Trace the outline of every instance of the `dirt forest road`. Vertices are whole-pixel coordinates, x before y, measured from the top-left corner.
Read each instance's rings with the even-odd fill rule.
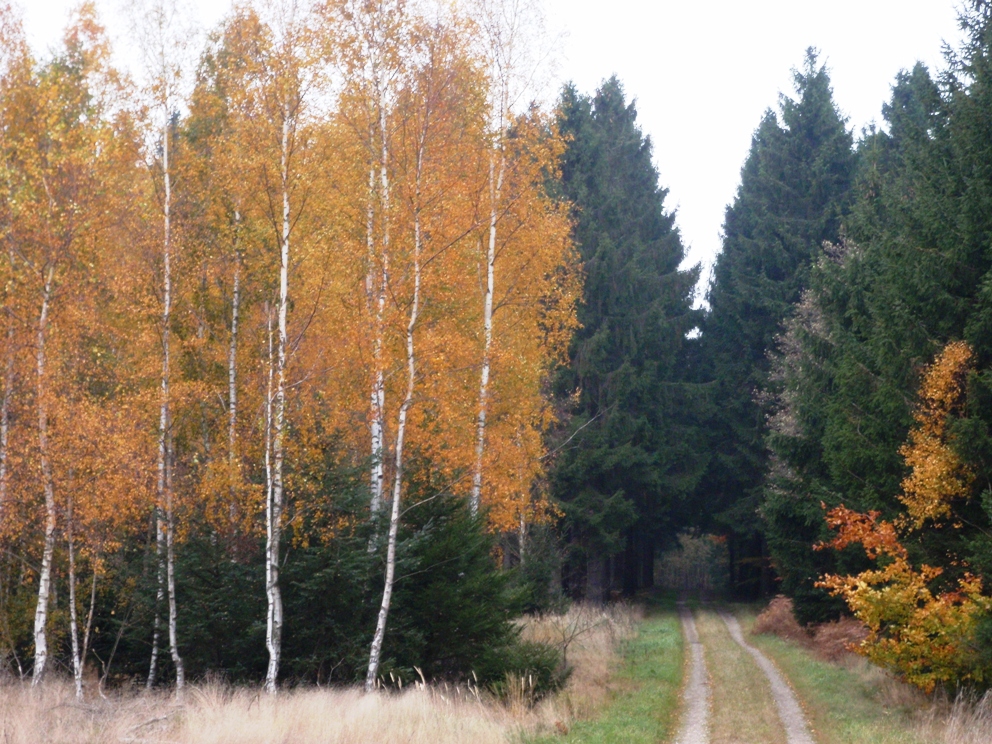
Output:
[[[772,662],[760,651],[747,643],[737,619],[731,613],[704,608],[691,611],[684,603],[680,603],[679,612],[686,644],[688,661],[676,744],[816,744],[798,700],[788,683]]]

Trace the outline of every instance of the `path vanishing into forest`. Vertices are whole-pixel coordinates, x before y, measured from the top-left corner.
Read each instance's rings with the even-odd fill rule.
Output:
[[[679,603],[679,613],[686,645],[687,664],[676,744],[814,744],[814,739],[797,697],[779,670],[763,653],[746,641],[737,618],[728,612],[703,605],[693,611],[684,603]]]

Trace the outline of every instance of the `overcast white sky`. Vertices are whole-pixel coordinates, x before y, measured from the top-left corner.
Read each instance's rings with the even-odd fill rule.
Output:
[[[689,250],[688,263],[711,264],[719,248],[724,208],[733,198],[752,133],[766,108],[776,106],[779,92],[792,93],[791,68],[799,65],[808,46],[819,48],[831,71],[836,100],[857,133],[872,120],[879,120],[895,74],[920,59],[933,69],[942,67],[941,45],[958,41],[955,0],[708,0],[545,0],[548,32],[561,38],[557,45],[556,80],[573,80],[582,92],[592,92],[603,79],[616,72],[630,97],[636,98],[642,130],[651,137],[662,184],[671,190],[666,205],[678,209],[677,221]],[[56,45],[74,0],[20,0],[30,40],[40,54]],[[119,46],[126,46],[120,0],[97,0],[97,7]],[[230,0],[198,0],[193,6],[201,27],[213,27],[230,7]]]

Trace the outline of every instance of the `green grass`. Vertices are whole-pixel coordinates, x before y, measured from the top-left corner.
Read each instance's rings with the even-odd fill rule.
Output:
[[[910,711],[903,705],[886,701],[885,688],[896,690],[896,684],[886,680],[883,674],[866,663],[846,666],[821,661],[796,644],[771,635],[749,636],[749,641],[773,660],[788,679],[801,700],[817,741],[821,744],[927,744],[914,729]],[[753,622],[753,614],[746,611],[738,614],[747,632]]]
[[[615,679],[619,690],[599,716],[595,720],[575,722],[568,735],[545,737],[532,740],[536,744],[540,742],[626,743],[635,744],[662,741],[670,735],[675,725],[683,667],[683,639],[678,618],[671,606],[653,608],[639,627],[636,637],[630,641],[624,651],[624,662]]]

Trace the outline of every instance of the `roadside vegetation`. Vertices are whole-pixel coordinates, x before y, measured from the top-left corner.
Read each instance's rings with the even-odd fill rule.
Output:
[[[814,625],[809,633],[799,626],[791,612],[791,604],[785,598],[776,598],[761,615],[753,605],[738,606],[735,612],[751,642],[771,658],[788,679],[801,701],[819,744],[977,744],[992,740],[992,696],[939,691],[928,695],[846,648],[864,638],[866,633],[852,620]]]
[[[533,737],[534,744],[550,742],[581,742],[595,744],[612,742],[647,743],[669,740],[676,730],[680,688],[682,679],[684,652],[683,636],[673,606],[668,603],[650,609],[624,647],[623,663],[618,666],[614,675],[601,687],[598,702],[605,704],[599,715],[590,720],[579,715],[572,726],[559,726],[547,735]],[[590,713],[590,708],[573,708],[576,713]],[[568,699],[568,688],[559,699]]]
[[[367,694],[355,687],[297,687],[271,697],[255,689],[210,680],[190,683],[180,698],[163,690],[147,691],[133,687],[101,692],[94,675],[86,680],[84,700],[77,701],[71,680],[54,676],[38,688],[10,680],[0,688],[0,730],[5,743],[97,744],[109,741],[238,744],[283,742],[295,744],[353,743],[397,741],[435,744],[517,742],[523,737],[570,731],[577,719],[592,717],[605,706],[618,685],[628,690],[627,671],[614,675],[621,666],[624,648],[654,648],[656,652],[639,666],[639,675],[650,675],[660,652],[679,648],[678,629],[668,617],[653,631],[654,618],[633,642],[639,611],[625,603],[599,608],[576,604],[563,613],[531,617],[520,622],[521,645],[540,643],[557,650],[567,661],[562,688],[553,694],[539,684],[535,672],[508,673],[502,681],[491,685],[414,683]],[[678,654],[660,654],[670,658],[668,719],[674,713],[678,684]],[[640,705],[650,705],[646,695]]]

